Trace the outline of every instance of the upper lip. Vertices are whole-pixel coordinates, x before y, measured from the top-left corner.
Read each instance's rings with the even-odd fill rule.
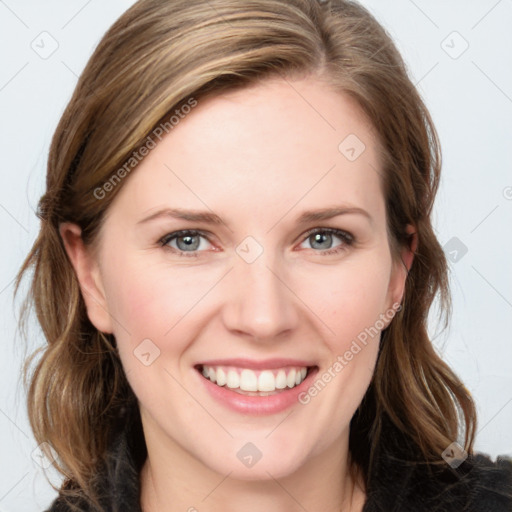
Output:
[[[229,366],[245,368],[257,370],[282,368],[283,367],[291,366],[296,367],[310,367],[316,365],[310,361],[288,358],[275,358],[263,360],[259,360],[240,358],[231,358],[229,359],[218,359],[200,362],[195,366]]]

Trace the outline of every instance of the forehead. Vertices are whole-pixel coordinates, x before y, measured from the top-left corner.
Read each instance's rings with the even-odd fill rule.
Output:
[[[326,84],[313,79],[291,81],[271,79],[250,87],[199,100],[197,106],[181,119],[144,159],[125,183],[116,200],[138,213],[146,213],[153,208],[172,206],[204,209],[205,205],[215,209],[262,210],[272,207],[276,215],[299,202],[304,209],[338,203],[357,203],[362,207],[382,208],[379,146],[370,124],[360,108],[349,96],[331,89]]]

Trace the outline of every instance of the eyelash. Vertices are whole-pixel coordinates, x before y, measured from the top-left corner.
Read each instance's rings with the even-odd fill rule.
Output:
[[[314,234],[321,233],[334,235],[341,239],[343,243],[336,248],[316,251],[318,254],[325,255],[337,254],[346,249],[346,247],[354,244],[355,240],[352,234],[345,231],[333,228],[314,228],[307,231],[303,236],[302,243]],[[185,236],[201,236],[208,240],[208,237],[206,233],[200,230],[181,230],[167,234],[158,241],[158,242],[163,248],[181,256],[190,257],[198,257],[202,251],[182,251],[169,246],[168,244],[173,240]]]

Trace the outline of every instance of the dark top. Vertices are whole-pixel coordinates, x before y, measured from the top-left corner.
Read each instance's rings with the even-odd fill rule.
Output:
[[[367,498],[362,512],[512,512],[512,458],[498,457],[496,462],[492,462],[489,457],[480,454],[468,457],[456,470],[447,464],[435,466],[411,461],[411,445],[403,452],[408,440],[388,421],[385,446],[381,446],[375,463],[369,475],[367,487]],[[106,462],[99,474],[97,490],[101,497],[102,512],[141,512],[139,495],[140,491],[139,473],[146,456],[146,449],[133,441],[143,435],[140,424],[130,427],[137,422],[128,422],[113,439]],[[96,508],[88,504],[85,499],[77,499],[69,504],[60,494],[46,512],[62,512],[79,511],[98,512]]]

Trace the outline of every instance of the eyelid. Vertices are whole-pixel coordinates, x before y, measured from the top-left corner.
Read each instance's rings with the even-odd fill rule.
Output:
[[[316,227],[318,228],[313,228],[307,231],[300,236],[303,240],[314,234],[318,232],[323,232],[333,234],[341,238],[349,240],[352,242],[355,241],[355,237],[352,234],[345,230],[337,228],[325,227]]]
[[[200,236],[204,238],[212,245],[214,245],[210,239],[213,235],[211,233],[198,229],[182,229],[184,230],[179,230],[168,233],[162,237],[158,240],[158,244],[165,248],[181,254],[187,253],[187,251],[180,251],[168,246],[169,242],[180,237],[189,235],[192,236]],[[188,251],[190,255],[197,254],[205,251]]]
[[[194,236],[200,236],[206,239],[209,243],[213,245],[210,239],[213,235],[209,232],[198,229],[184,229],[168,233],[159,239],[158,243],[164,248],[168,249],[175,253],[184,254],[188,256],[196,257],[204,251],[181,251],[167,245],[171,241],[180,237],[189,235]],[[308,230],[300,235],[300,243],[304,243],[310,236],[316,233],[327,233],[338,237],[344,242],[340,249],[335,248],[327,249],[320,251],[313,251],[319,254],[326,254],[334,252],[337,252],[346,246],[352,245],[355,241],[355,237],[349,232],[338,228],[326,227],[316,227]]]

